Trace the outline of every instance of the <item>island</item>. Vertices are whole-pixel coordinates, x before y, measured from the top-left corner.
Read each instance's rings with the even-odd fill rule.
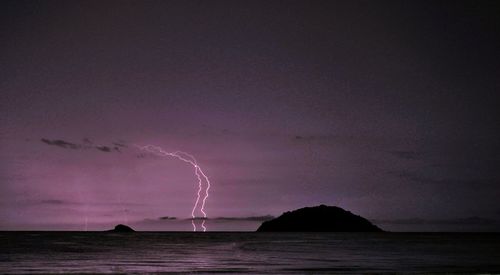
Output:
[[[121,224],[117,224],[119,225],[116,225],[114,229],[108,230],[108,232],[135,232],[135,230],[128,226]]]
[[[382,232],[384,231],[363,217],[356,215],[339,207],[331,206],[321,205],[314,207],[307,207],[284,213],[280,216],[271,220],[263,222],[256,232]]]

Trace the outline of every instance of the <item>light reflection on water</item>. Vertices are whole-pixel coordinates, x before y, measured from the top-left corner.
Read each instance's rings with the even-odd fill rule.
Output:
[[[195,272],[262,273],[374,273],[397,272],[500,273],[500,234],[492,233],[239,233],[229,232],[211,233],[163,232],[141,232],[126,234],[98,232],[0,232],[0,273],[100,273]]]

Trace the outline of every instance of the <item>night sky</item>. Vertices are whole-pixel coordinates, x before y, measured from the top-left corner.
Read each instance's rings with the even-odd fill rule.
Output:
[[[193,154],[213,185],[205,208],[209,218],[219,218],[207,221],[209,230],[256,230],[261,218],[297,208],[321,204],[336,205],[373,220],[388,222],[384,228],[406,225],[405,230],[433,230],[437,224],[452,225],[459,231],[470,225],[498,226],[500,215],[500,117],[497,110],[500,106],[500,5],[494,1],[301,1],[0,1],[0,230],[83,230],[86,222],[88,230],[102,230],[123,222],[144,230],[191,230],[189,219],[198,187],[192,167],[174,158],[162,158],[139,150],[135,145],[155,144],[168,151],[181,150]]]

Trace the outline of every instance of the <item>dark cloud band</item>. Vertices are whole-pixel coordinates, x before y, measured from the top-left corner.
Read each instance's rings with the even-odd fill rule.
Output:
[[[48,145],[57,146],[64,149],[82,150],[83,149],[95,149],[105,153],[116,152],[121,152],[120,148],[125,148],[128,146],[123,143],[113,143],[114,146],[98,145],[93,145],[93,143],[89,138],[84,138],[82,144],[76,143],[71,142],[59,139],[53,139],[41,138],[40,141]]]

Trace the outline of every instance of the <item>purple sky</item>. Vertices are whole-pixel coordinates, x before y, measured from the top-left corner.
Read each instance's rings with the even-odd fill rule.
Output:
[[[142,230],[191,230],[189,218],[198,186],[192,167],[178,160],[143,154],[132,145],[155,144],[169,151],[182,150],[194,155],[213,184],[205,210],[210,217],[240,217],[240,220],[208,220],[209,230],[255,230],[260,222],[256,216],[277,215],[296,208],[321,204],[336,205],[373,220],[398,221],[418,218],[427,221],[455,220],[475,216],[499,221],[500,173],[500,120],[498,115],[500,79],[500,39],[499,6],[496,2],[319,1],[77,1],[1,1],[0,14],[0,229],[83,229],[86,219],[89,230],[103,230],[124,221]],[[178,220],[158,220],[167,215]]]

